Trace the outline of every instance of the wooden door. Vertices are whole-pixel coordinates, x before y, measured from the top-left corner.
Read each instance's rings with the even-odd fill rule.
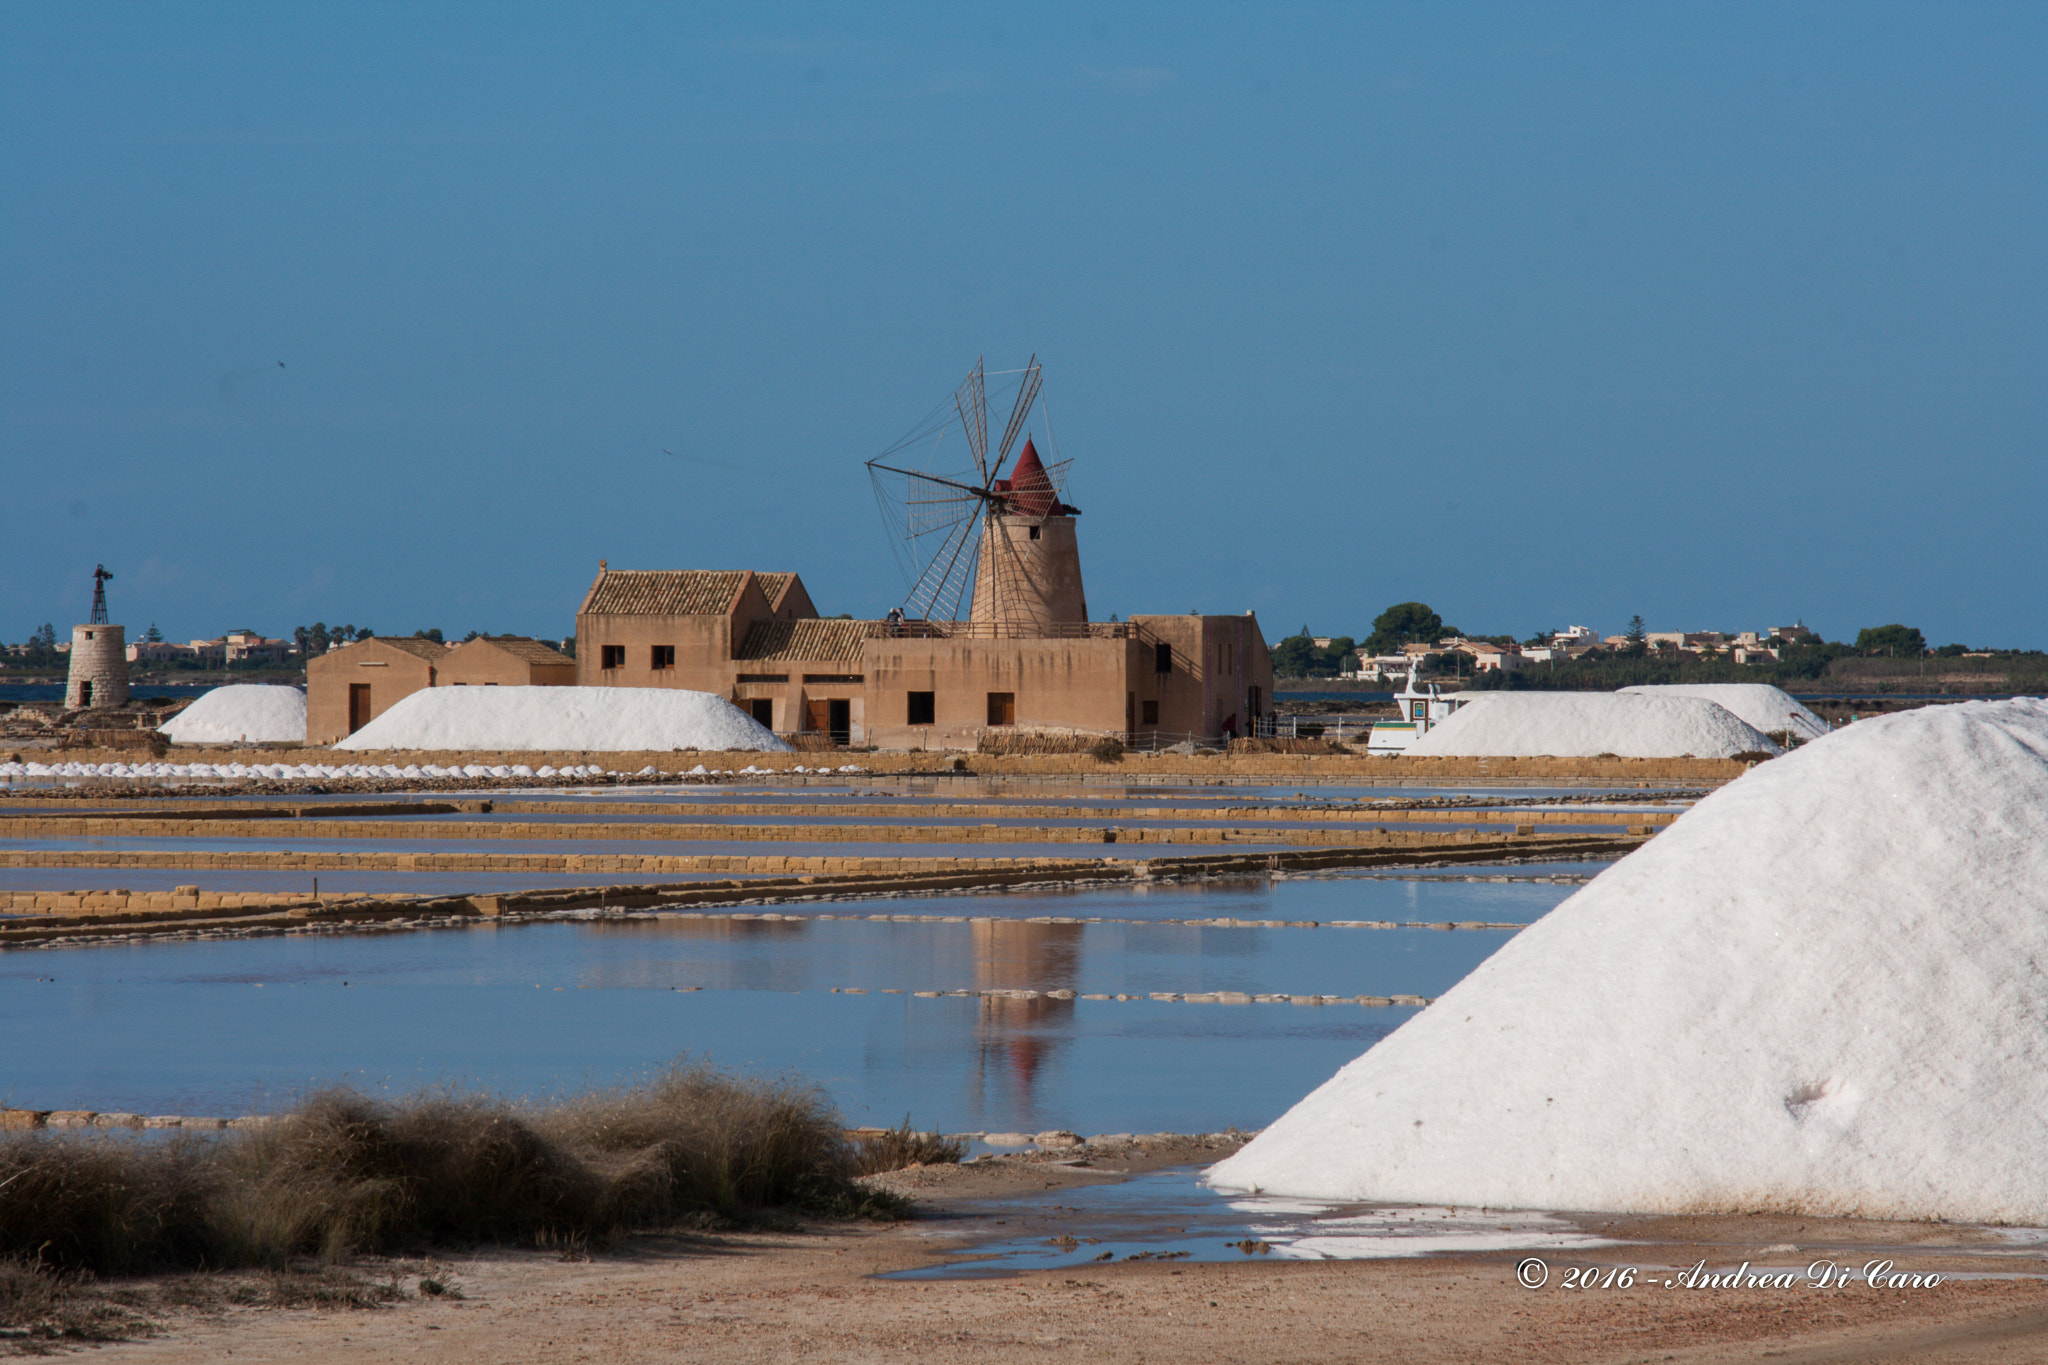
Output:
[[[371,684],[349,684],[349,705],[348,732],[352,734],[367,724],[371,716]]]
[[[822,732],[830,729],[830,703],[825,700],[807,700],[805,704],[805,730],[811,732]]]
[[[988,692],[987,723],[991,726],[1010,726],[1015,724],[1015,694],[1008,692]]]

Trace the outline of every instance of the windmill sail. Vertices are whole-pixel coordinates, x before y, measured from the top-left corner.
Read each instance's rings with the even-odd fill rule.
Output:
[[[958,623],[967,604],[977,622],[989,611],[984,558],[989,552],[989,526],[1000,519],[1060,517],[1076,512],[1060,499],[1067,462],[1042,463],[1024,427],[1041,394],[1041,368],[1034,355],[1024,370],[1016,371],[1014,401],[993,461],[989,458],[988,377],[981,359],[951,396],[901,439],[867,464],[879,508],[889,529],[891,546],[907,581],[903,615],[914,621]],[[972,473],[941,463],[954,418],[966,438]],[[1021,433],[1026,439],[1010,478],[999,477]],[[1016,552],[1005,544],[1006,557]]]

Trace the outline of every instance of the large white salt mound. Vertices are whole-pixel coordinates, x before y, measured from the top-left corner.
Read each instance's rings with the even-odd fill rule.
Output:
[[[1641,685],[1619,689],[1624,693],[1645,695],[1694,697],[1714,702],[1766,735],[1789,731],[1802,740],[1816,739],[1829,733],[1830,727],[1824,720],[1783,690],[1770,684],[1687,684]]]
[[[675,689],[530,686],[494,687],[433,687],[412,693],[334,747],[352,750],[534,750],[538,751],[735,750],[789,752],[791,747],[729,702],[713,694]]]
[[[306,734],[306,696],[295,687],[279,685],[227,685],[209,690],[158,729],[175,743],[304,742]]]
[[[1769,738],[1715,703],[1701,699],[1617,693],[1556,693],[1492,693],[1479,695],[1416,740],[1405,752],[1418,756],[1682,757],[1721,758],[1748,752],[1778,753]]]
[[[2048,1224],[2048,701],[2021,700],[1924,708],[1849,727],[1757,768],[1713,795],[1518,936],[1448,992],[1331,1079],[1208,1176],[1217,1186],[1325,1199],[1645,1212],[1777,1210],[1807,1214]]]

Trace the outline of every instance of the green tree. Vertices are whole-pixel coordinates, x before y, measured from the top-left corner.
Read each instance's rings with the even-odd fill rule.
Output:
[[[1271,650],[1275,677],[1309,677],[1318,652],[1305,628],[1302,633],[1282,640]]]
[[[1405,602],[1392,605],[1373,620],[1373,633],[1367,638],[1364,648],[1368,654],[1381,655],[1397,652],[1407,643],[1432,643],[1445,633],[1444,623],[1439,615],[1424,602]]]
[[[1896,657],[1920,657],[1926,653],[1927,645],[1920,630],[1895,623],[1878,627],[1861,629],[1854,644],[1855,651],[1863,654]]]
[[[1647,630],[1642,617],[1637,614],[1632,616],[1624,633],[1626,641],[1623,652],[1629,656],[1640,657],[1647,651]]]
[[[143,637],[144,641],[150,643],[161,643],[164,638],[156,624],[152,622]]]

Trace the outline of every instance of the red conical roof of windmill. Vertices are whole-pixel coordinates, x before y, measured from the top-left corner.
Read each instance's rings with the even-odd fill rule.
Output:
[[[1031,440],[1029,435],[1008,479],[998,481],[998,489],[1009,492],[1011,509],[1018,514],[1041,517],[1064,514],[1067,510],[1058,500],[1056,490]]]

